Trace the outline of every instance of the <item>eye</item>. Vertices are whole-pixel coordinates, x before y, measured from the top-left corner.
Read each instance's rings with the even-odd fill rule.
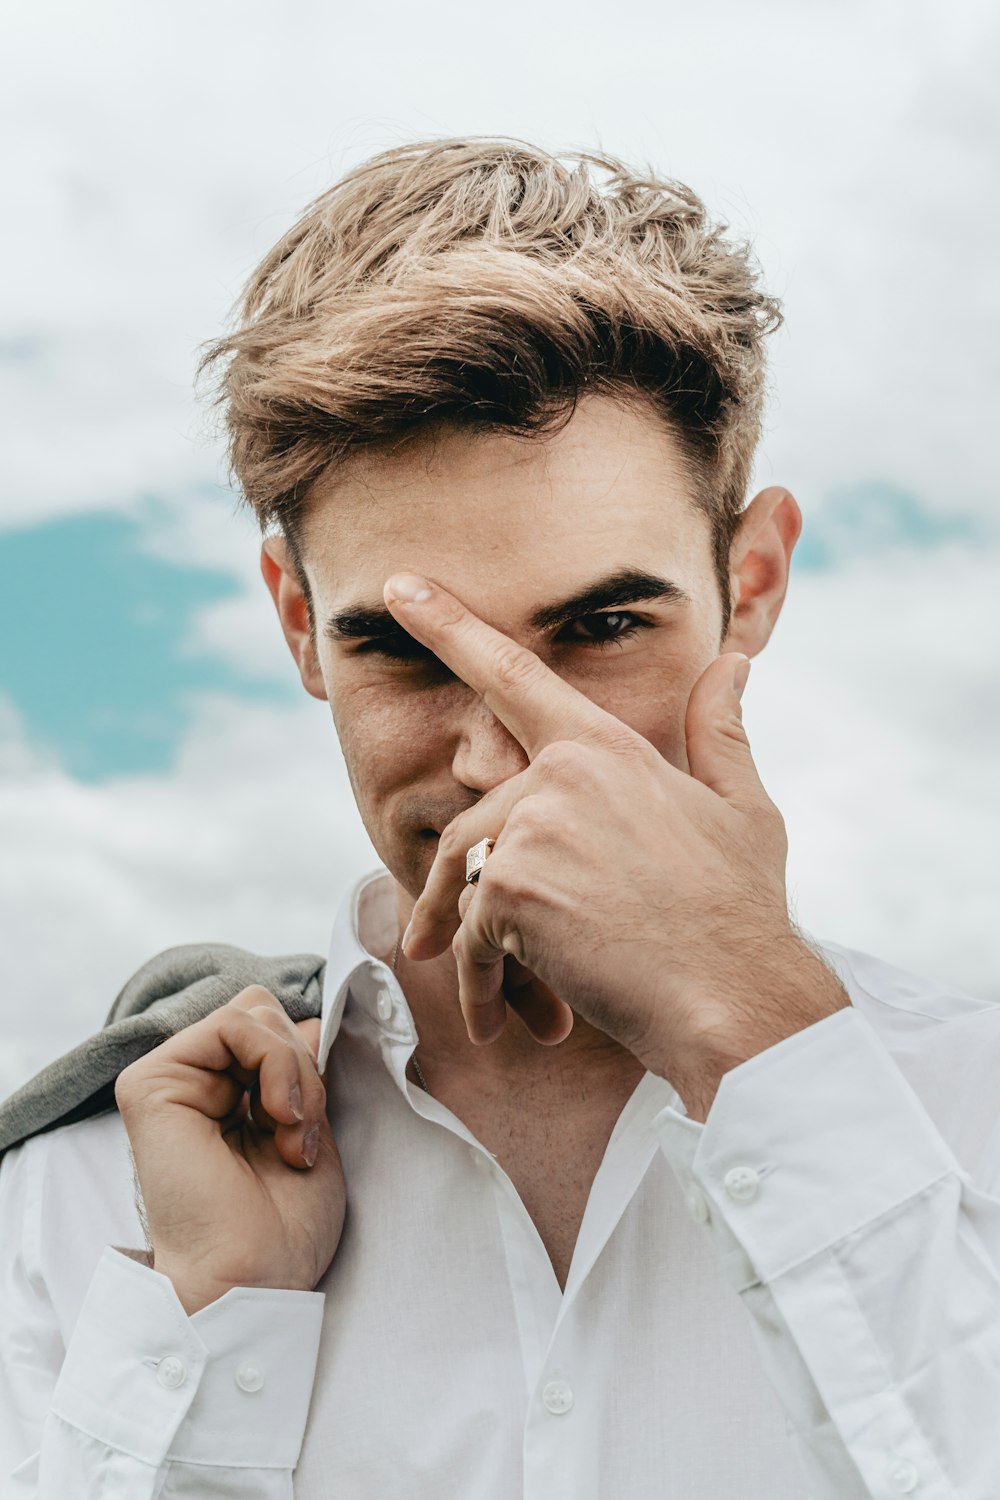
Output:
[[[650,622],[629,612],[612,611],[586,615],[569,622],[555,638],[557,642],[602,647],[607,647],[630,638],[643,629],[650,628]]]
[[[359,643],[354,649],[353,654],[376,654],[394,660],[410,660],[431,658],[432,654],[429,650],[403,631],[397,635],[367,639]]]
[[[391,635],[365,639],[353,647],[350,654],[354,656],[363,655],[376,657],[388,664],[395,664],[410,671],[418,671],[425,676],[429,673],[435,676],[451,676],[450,672],[432,652],[407,633],[402,631]]]

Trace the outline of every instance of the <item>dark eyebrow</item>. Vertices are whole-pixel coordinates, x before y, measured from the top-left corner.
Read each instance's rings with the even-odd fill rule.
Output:
[[[531,627],[539,631],[563,624],[578,617],[629,603],[644,602],[656,600],[676,604],[687,604],[691,602],[689,594],[674,582],[642,570],[623,569],[598,580],[559,602],[543,607],[531,617]]]
[[[627,604],[655,600],[675,604],[689,604],[690,596],[683,588],[669,580],[639,569],[622,569],[594,582],[570,596],[540,609],[530,619],[531,629],[541,631],[566,623],[580,616]],[[357,605],[331,615],[324,628],[324,635],[332,640],[385,638],[406,633],[386,608]]]
[[[329,616],[324,629],[324,635],[334,641],[349,639],[363,639],[405,634],[402,628],[386,608],[355,606]]]

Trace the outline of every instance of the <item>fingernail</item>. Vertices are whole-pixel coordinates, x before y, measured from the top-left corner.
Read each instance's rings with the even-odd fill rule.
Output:
[[[400,946],[403,953],[406,954],[406,949],[412,930],[412,918],[403,933]]]
[[[289,1099],[290,1107],[298,1120],[304,1119],[303,1103],[300,1085],[296,1083],[290,1088]]]
[[[748,678],[751,664],[748,658],[742,656],[736,664],[733,679],[733,688],[737,698],[741,700]]]
[[[426,580],[417,575],[407,574],[399,574],[389,579],[385,586],[384,595],[387,602],[420,603],[431,597],[431,590]]]
[[[302,1145],[302,1154],[307,1166],[311,1167],[315,1162],[318,1150],[319,1130],[318,1125],[314,1125],[304,1134]]]

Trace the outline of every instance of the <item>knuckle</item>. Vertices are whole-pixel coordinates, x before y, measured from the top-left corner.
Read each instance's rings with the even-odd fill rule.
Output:
[[[124,1108],[128,1109],[134,1097],[138,1097],[141,1088],[140,1077],[136,1072],[137,1064],[133,1063],[121,1071],[117,1076],[114,1087],[115,1099],[120,1111]]]
[[[512,859],[493,856],[489,864],[490,883],[489,887],[491,907],[495,915],[502,916],[513,911],[534,893],[532,878],[526,862],[522,858]]]
[[[535,758],[534,767],[548,777],[555,779],[577,779],[589,761],[587,750],[579,741],[569,740],[552,741],[543,748]]]
[[[532,838],[545,834],[552,824],[553,816],[544,798],[538,795],[531,795],[523,798],[510,813],[505,829],[507,835]],[[506,871],[508,867],[505,861],[501,867],[502,871]]]
[[[495,676],[503,688],[509,690],[522,690],[535,684],[545,670],[536,655],[513,643],[498,649],[493,664]]]
[[[736,713],[723,717],[719,725],[719,729],[723,738],[738,746],[742,750],[749,750],[749,740],[741,717]]]
[[[593,732],[593,740],[595,744],[617,756],[631,756],[641,762],[647,760],[654,762],[663,759],[650,741],[624,723],[615,720],[599,725]]]
[[[460,852],[464,855],[466,846],[465,835],[458,818],[451,821],[442,831],[439,841],[439,854],[443,854],[448,859],[456,858]]]
[[[770,831],[772,837],[776,843],[787,851],[788,845],[787,826],[782,812],[772,800],[765,795],[762,807],[762,814],[765,825]]]
[[[280,1039],[291,1045],[293,1040],[289,1032],[292,1024],[283,1007],[276,1009],[266,1005],[258,1003],[250,1007],[247,1013],[251,1018],[271,1031]]]
[[[457,601],[439,596],[435,606],[436,624],[438,628],[454,634],[467,634],[472,626],[472,622],[468,611]]]
[[[245,988],[232,997],[228,1004],[245,1010],[261,1007],[278,1008],[283,1010],[276,996],[262,985],[254,984]]]
[[[784,816],[779,807],[766,792],[762,792],[761,799],[761,809],[763,817],[775,828],[784,832],[786,828]]]

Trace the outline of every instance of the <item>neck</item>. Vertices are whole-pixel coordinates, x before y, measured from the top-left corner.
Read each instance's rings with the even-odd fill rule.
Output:
[[[622,1084],[637,1084],[646,1071],[642,1063],[617,1042],[576,1015],[570,1036],[554,1047],[538,1043],[513,1007],[508,1007],[507,1027],[499,1038],[488,1046],[476,1046],[470,1041],[459,1004],[458,976],[451,949],[435,959],[415,963],[399,953],[396,972],[420,1035],[416,1054],[432,1094],[435,1090],[435,1077],[453,1084],[468,1083],[489,1090],[495,1085],[506,1090],[561,1083],[578,1084],[583,1076],[617,1089]]]

